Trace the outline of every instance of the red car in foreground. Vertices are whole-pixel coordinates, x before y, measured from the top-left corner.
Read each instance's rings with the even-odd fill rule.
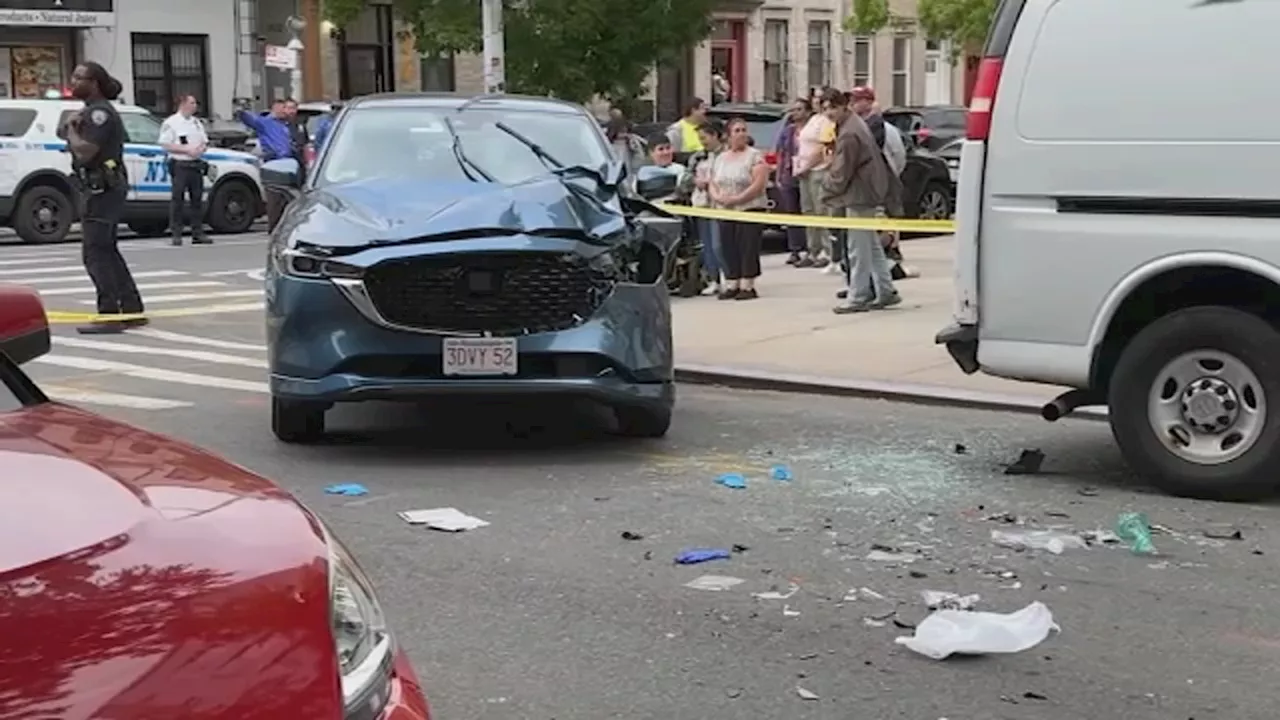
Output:
[[[0,603],[0,718],[151,720],[429,720],[429,711],[417,677],[391,635],[368,578],[320,520],[273,483],[187,444],[49,401],[18,366],[49,351],[50,331],[39,295],[25,288],[0,285]]]

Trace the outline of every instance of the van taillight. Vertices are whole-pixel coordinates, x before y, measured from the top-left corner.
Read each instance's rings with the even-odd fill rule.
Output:
[[[988,140],[992,113],[1003,65],[1003,58],[989,57],[982,60],[978,70],[972,98],[967,116],[966,138],[972,140]]]

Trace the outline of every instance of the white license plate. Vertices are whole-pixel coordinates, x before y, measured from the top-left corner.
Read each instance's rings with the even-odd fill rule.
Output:
[[[518,371],[517,343],[515,338],[445,338],[443,345],[443,375],[448,376],[488,376],[515,375]]]

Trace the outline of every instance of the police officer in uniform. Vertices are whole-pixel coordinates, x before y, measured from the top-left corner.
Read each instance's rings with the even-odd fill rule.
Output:
[[[208,138],[203,125],[194,114],[199,107],[195,96],[185,95],[180,98],[178,111],[163,122],[158,143],[168,152],[168,164],[172,189],[170,204],[170,218],[173,246],[181,246],[183,242],[184,214],[189,203],[189,220],[192,230],[193,244],[210,244],[211,240],[204,231],[203,210],[204,179],[209,170],[209,164],[201,158],[208,146]]]
[[[142,315],[144,308],[132,275],[118,247],[117,234],[129,186],[123,155],[125,133],[122,121],[111,102],[119,97],[122,87],[99,63],[85,62],[76,67],[71,78],[73,96],[86,102],[84,108],[69,118],[61,133],[66,139],[82,205],[81,219],[83,231],[82,252],[85,268],[96,289],[98,318],[91,324],[77,328],[81,334],[119,333],[149,323]]]

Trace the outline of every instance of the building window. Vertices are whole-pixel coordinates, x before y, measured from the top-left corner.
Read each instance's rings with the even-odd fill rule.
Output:
[[[826,21],[810,21],[808,28],[808,53],[807,57],[808,71],[808,85],[812,88],[822,88],[831,84],[830,75],[830,56],[831,24]]]
[[[912,38],[905,36],[896,36],[893,41],[892,104],[897,105],[910,105],[910,76],[911,46]]]
[[[176,111],[177,99],[187,95],[193,95],[199,104],[199,114],[206,115],[209,109],[209,80],[206,35],[156,35],[133,33],[132,48],[135,103],[159,115],[169,115]]]
[[[432,57],[423,57],[420,67],[421,83],[422,90],[427,91],[452,92],[456,90],[456,80],[455,57],[453,53],[446,53]]]
[[[853,58],[853,68],[852,77],[854,86],[870,86],[873,75],[873,42],[871,37],[865,36],[859,36],[854,39]]]
[[[766,101],[786,102],[789,96],[788,77],[789,73],[788,22],[784,20],[766,20],[764,36],[764,92]]]

